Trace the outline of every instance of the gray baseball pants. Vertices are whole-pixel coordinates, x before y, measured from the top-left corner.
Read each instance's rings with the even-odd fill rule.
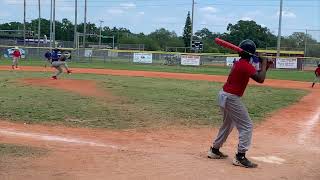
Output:
[[[18,59],[20,58],[16,57],[13,57],[13,64],[12,65],[16,67],[18,66]]]
[[[221,90],[218,96],[218,102],[221,110],[223,114],[223,123],[219,130],[218,134],[216,138],[213,143],[213,147],[217,149],[221,148],[224,143],[235,126],[239,133],[238,153],[245,153],[249,148],[251,144],[252,137],[253,125],[252,121],[245,106],[241,101],[239,96],[228,93]]]
[[[320,76],[316,76],[314,80],[313,79],[313,83],[319,83],[320,81]]]
[[[52,62],[52,67],[56,68],[58,70],[55,74],[54,76],[59,76],[62,72],[63,74],[63,70],[62,67],[63,67],[67,70],[68,70],[68,66],[66,62],[62,61],[56,61]]]

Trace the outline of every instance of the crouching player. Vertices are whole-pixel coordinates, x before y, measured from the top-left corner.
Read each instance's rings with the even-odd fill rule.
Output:
[[[44,56],[46,60],[44,67],[46,68],[47,67],[47,63],[51,63],[51,52],[48,50],[47,50]]]
[[[52,77],[52,79],[57,79],[58,76],[63,73],[63,67],[67,72],[69,74],[71,74],[71,69],[70,71],[66,62],[67,57],[63,54],[62,55],[59,49],[55,49],[52,51],[51,58],[51,63],[52,67],[54,67],[57,71]]]

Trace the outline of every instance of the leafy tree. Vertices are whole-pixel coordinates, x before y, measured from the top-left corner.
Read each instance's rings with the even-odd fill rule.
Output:
[[[185,47],[190,47],[191,31],[192,25],[191,23],[190,12],[188,12],[184,28],[183,37]]]
[[[181,41],[179,41],[177,34],[175,32],[171,32],[163,28],[160,28],[155,31],[150,33],[149,36],[151,39],[157,42],[158,42],[159,45],[161,50],[165,50],[167,46],[180,46],[182,45]]]
[[[269,29],[260,25],[259,25],[254,21],[245,21],[241,20],[236,24],[228,24],[227,28],[228,32],[226,35],[227,40],[235,44],[239,44],[242,40],[246,39],[250,39],[254,41],[256,44],[258,48],[274,47],[276,44],[276,40],[277,40],[276,36],[271,33]]]
[[[214,53],[218,53],[219,51],[219,47],[222,51],[223,49],[217,45],[213,42],[214,38],[222,36],[219,34],[221,33],[214,33],[208,29],[207,28],[203,28],[195,33],[195,34],[203,43],[203,52]]]
[[[320,43],[315,40],[310,34],[307,35],[303,32],[294,32],[293,34],[287,37],[282,37],[281,46],[281,47],[286,49],[287,50],[299,50],[304,51],[306,43],[307,43],[307,47],[306,45],[307,50],[306,55],[309,56],[320,57]]]
[[[42,39],[45,34],[48,38],[50,35],[50,21],[45,19],[41,18],[41,25],[40,23],[41,28],[40,37],[41,35]],[[36,36],[38,33],[38,19],[33,19],[35,20],[31,20],[31,22],[27,24],[27,29],[30,29],[35,32],[34,33]]]
[[[22,30],[23,28],[23,24],[19,22],[12,22],[8,23],[0,24],[0,30]],[[17,37],[21,38],[23,37],[23,33],[15,34],[17,33],[11,33],[7,34],[9,33],[0,32],[0,37],[6,37],[17,38]]]
[[[209,29],[205,28],[204,28],[200,30],[195,33],[195,35],[201,38],[202,39],[209,39],[214,37],[213,31],[212,33]]]
[[[74,37],[74,26],[71,21],[67,20],[69,19],[64,18],[63,20],[62,18],[61,28],[60,26],[61,30],[60,28],[62,34],[61,35],[61,39],[64,39],[68,41],[73,41]]]
[[[23,30],[23,24],[19,22],[12,22],[8,23],[0,24],[0,29],[3,30]]]
[[[316,40],[311,37],[311,35],[307,35],[303,32],[294,32],[293,34],[287,37],[282,37],[281,46],[286,48],[289,49],[304,49],[305,46],[305,42],[307,39],[307,43],[314,44],[316,43]]]
[[[235,44],[239,44],[243,40],[248,38],[253,40],[257,45],[258,48],[275,48],[277,44],[277,38],[268,28],[260,26],[254,21],[244,21],[240,20],[235,24],[229,24],[225,33],[216,33],[206,28],[204,28],[196,32],[194,38],[203,42],[204,46],[204,52],[216,52],[225,53],[230,51],[217,45],[213,42],[213,38],[220,37]],[[166,47],[190,47],[191,25],[190,11],[188,13],[184,29],[183,36],[178,36],[174,31],[170,31],[164,28],[157,29],[149,34],[139,33],[137,34],[133,33],[128,29],[120,27],[102,27],[102,36],[115,36],[115,43],[128,44],[144,44],[145,50],[166,50]],[[302,32],[296,32],[291,35],[282,38],[281,47],[287,50],[304,50],[305,40],[307,40],[307,55],[320,57],[320,43],[312,37]],[[66,18],[61,21],[56,21],[56,39],[63,41],[73,41],[74,35],[74,25]],[[0,30],[23,30],[23,24],[19,22],[9,22],[0,24]],[[50,37],[49,29],[50,25],[50,21],[46,19],[41,19],[41,37],[45,36]],[[26,23],[26,29],[29,30],[34,31],[34,35],[37,35],[38,25],[38,18]],[[100,30],[94,23],[87,23],[87,33],[98,35]],[[14,37],[22,38],[23,34],[0,32],[0,37],[10,38]],[[88,36],[86,41],[98,43],[99,38],[96,36]],[[77,25],[78,32],[83,33],[83,23]],[[112,43],[112,39],[102,39],[102,43]],[[83,40],[80,37],[80,42]]]

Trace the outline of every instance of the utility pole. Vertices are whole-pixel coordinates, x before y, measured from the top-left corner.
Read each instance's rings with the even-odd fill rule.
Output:
[[[75,20],[74,25],[74,49],[76,49],[76,53],[77,55],[76,59],[78,60],[79,56],[79,41],[77,29],[78,23],[77,25],[77,21],[78,15],[77,17],[78,5],[78,0],[75,0],[75,18],[74,22]]]
[[[75,20],[74,25],[74,48],[78,47],[77,46],[77,7],[78,9],[77,5],[77,1],[79,0],[75,0],[75,18],[74,22]]]
[[[52,51],[52,16],[53,4],[53,0],[51,0],[50,11],[50,51]]]
[[[38,11],[39,15],[38,22],[38,48],[40,46],[40,42],[41,30],[41,5],[40,0],[38,0]],[[39,48],[38,49],[39,51]]]
[[[193,30],[194,16],[194,4],[195,6],[194,0],[192,0],[192,11],[191,26],[191,30],[190,45],[190,53],[192,50],[192,46],[193,34]]]
[[[87,15],[87,0],[85,0],[85,4],[84,15],[84,25],[83,40],[83,45],[85,49],[86,45],[85,47],[86,41],[86,29]]]
[[[24,20],[23,30],[24,44],[25,47],[26,43],[26,0],[24,0],[24,18],[23,22]]]
[[[305,40],[304,38],[305,43],[304,56],[307,57],[307,41],[308,31],[306,28]]]
[[[113,34],[113,42],[112,49],[115,49],[115,36]]]
[[[102,23],[105,21],[99,20],[100,24],[100,29],[99,42],[99,49],[101,45],[102,31]]]
[[[56,46],[55,41],[55,1],[57,0],[53,0],[53,26],[52,24],[53,28],[53,48],[57,47]]]
[[[280,5],[279,20],[278,34],[277,49],[277,57],[275,58],[279,59],[280,55],[281,41],[281,35],[282,19],[282,12],[283,4],[283,0],[280,0]]]

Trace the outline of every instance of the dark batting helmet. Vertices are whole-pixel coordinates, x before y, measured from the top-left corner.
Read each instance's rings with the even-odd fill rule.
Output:
[[[256,50],[256,46],[255,44],[252,40],[248,39],[245,40],[243,40],[239,45],[239,47],[245,51],[247,51],[242,53],[240,53],[240,56],[243,58],[249,58],[253,55],[248,54],[248,53],[254,54],[255,54]],[[248,52],[247,54],[246,52],[247,52]]]

